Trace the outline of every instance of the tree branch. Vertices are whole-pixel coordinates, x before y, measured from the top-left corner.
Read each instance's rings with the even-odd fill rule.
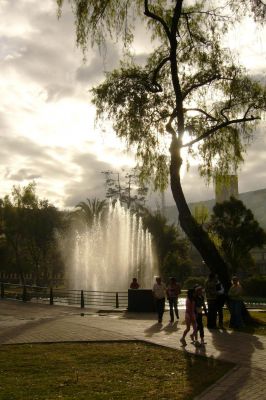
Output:
[[[220,14],[220,10],[222,10],[226,9],[227,5],[222,5],[224,6],[219,6],[210,10],[203,11],[199,10],[188,11],[182,12],[182,16],[186,16],[196,14],[201,14],[217,18],[225,20],[227,19],[227,20],[229,19],[228,15],[224,14]]]
[[[245,119],[248,113],[254,106],[254,104],[250,104],[246,111],[244,115],[244,117]]]
[[[157,75],[158,75],[160,71],[167,62],[170,61],[170,56],[163,58],[156,68],[154,70],[152,76],[152,80],[151,80],[153,85],[155,85],[158,89],[158,91],[162,92],[162,86],[158,83],[156,79],[157,79]]]
[[[248,118],[244,118],[226,121],[206,131],[201,135],[197,138],[189,142],[182,145],[181,147],[188,147],[210,136],[214,133],[221,129],[231,125],[233,124],[247,122],[251,121],[258,120],[261,118],[259,117],[254,117],[252,116]]]
[[[161,23],[169,40],[171,35],[170,31],[165,21],[159,16],[153,13],[149,10],[148,0],[145,0],[144,3],[145,8],[144,13],[147,17],[151,18]]]
[[[174,137],[176,133],[173,127],[172,128],[172,123],[174,120],[176,116],[176,112],[174,111],[170,117],[168,123],[166,125],[166,131]]]
[[[219,74],[214,74],[214,75],[200,82],[192,84],[188,89],[183,92],[182,96],[183,100],[184,100],[191,91],[193,91],[193,90],[206,85],[213,82],[213,81],[217,80],[222,79],[221,75]]]
[[[190,28],[189,17],[187,13],[181,15],[185,17],[187,29],[191,44],[192,47],[193,45],[193,40],[195,39],[202,43],[202,44],[206,45],[211,42],[206,40],[206,39],[199,35],[192,32]]]
[[[227,106],[223,107],[220,111],[220,113],[225,120],[228,121],[229,121],[228,117],[223,113],[227,110],[231,110],[230,109],[232,106],[232,102],[231,95],[230,93],[230,98]],[[246,116],[248,111],[247,111],[244,116],[245,119]]]
[[[185,113],[189,111],[195,111],[205,115],[205,116],[213,121],[218,121],[217,119],[205,111],[199,108],[185,108],[183,109]]]
[[[182,6],[183,0],[180,0],[176,2],[176,4],[173,15],[171,29],[171,36],[176,38],[176,34],[178,30],[177,28],[179,19],[180,19],[181,14],[182,10]]]

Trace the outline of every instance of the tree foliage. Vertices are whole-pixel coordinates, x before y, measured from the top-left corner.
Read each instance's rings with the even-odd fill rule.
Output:
[[[128,171],[122,170],[121,172],[103,171],[105,178],[106,193],[106,197],[113,200],[117,199],[128,208],[137,211],[140,206],[145,206],[146,198],[148,192],[148,188],[140,183],[139,175],[137,168],[133,168],[132,170]]]
[[[253,265],[252,258],[249,251],[256,247],[262,247],[266,242],[266,234],[255,219],[251,210],[246,208],[242,201],[236,199],[231,196],[230,201],[226,201],[222,203],[217,203],[213,209],[213,215],[211,216],[210,227],[211,231],[218,236],[220,243],[220,247],[227,261],[231,268],[231,272],[235,273],[239,270],[248,270]]]
[[[7,255],[6,262],[12,270],[20,276],[20,280],[24,283],[25,273],[32,273],[34,277],[35,283],[39,283],[41,274],[47,283],[49,273],[53,272],[55,260],[60,258],[58,257],[55,236],[56,229],[60,228],[60,217],[57,209],[53,206],[45,199],[39,199],[36,193],[36,183],[31,183],[24,187],[14,186],[11,195],[6,195],[0,202],[0,209],[1,243],[4,255]]]
[[[96,219],[100,219],[100,218],[104,217],[107,205],[106,200],[100,200],[96,198],[92,199],[87,198],[85,202],[83,201],[79,203],[76,205],[77,211],[76,215],[80,217],[81,219],[85,221],[86,225],[90,227]]]
[[[169,224],[164,216],[158,212],[153,213],[147,209],[143,208],[139,212],[143,221],[144,228],[148,229],[152,236],[153,244],[155,248],[158,259],[160,272],[165,279],[169,279],[169,277],[174,276],[181,282],[185,280],[189,274],[191,269],[190,261],[188,256],[189,248],[188,240],[180,235],[178,228],[173,224]]]

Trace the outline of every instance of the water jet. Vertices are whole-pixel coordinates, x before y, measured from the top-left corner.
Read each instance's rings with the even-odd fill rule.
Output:
[[[82,230],[76,230],[74,236],[74,248],[72,254],[68,257],[69,273],[69,286],[74,289],[79,289],[101,291],[123,291],[127,290],[133,277],[137,278],[142,288],[151,288],[157,271],[157,261],[152,248],[152,238],[150,233],[144,229],[142,219],[134,214],[128,209],[123,207],[118,200],[114,205],[110,200],[107,207],[104,219],[99,216],[95,216],[91,225]]]

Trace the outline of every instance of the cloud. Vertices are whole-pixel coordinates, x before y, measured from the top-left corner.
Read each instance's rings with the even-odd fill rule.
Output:
[[[35,174],[33,170],[25,168],[23,168],[17,171],[16,173],[12,174],[8,167],[5,175],[5,179],[17,181],[31,180],[29,181],[35,180],[41,177],[40,175]]]
[[[45,177],[62,178],[66,179],[68,177],[68,173],[65,167],[65,163],[52,155],[52,154],[57,152],[56,148],[41,145],[25,137],[0,137],[0,157],[5,160],[6,165],[5,172],[5,179],[13,181],[17,181],[30,180]]]
[[[80,151],[72,148],[64,148],[56,146],[44,146],[24,137],[6,137],[0,136],[0,159],[4,161],[4,168],[0,169],[0,178],[9,184],[9,192],[13,185],[25,185],[34,180],[36,181],[38,194],[41,198],[45,198],[49,197],[50,201],[61,207],[73,207],[79,202],[87,198],[105,198],[105,180],[102,171],[111,170],[115,170],[111,164],[107,161],[99,160],[97,154],[92,154],[89,146],[84,145],[84,151]],[[115,156],[119,157],[119,152],[114,151]]]
[[[62,20],[58,21],[56,17],[56,5],[54,1],[46,1],[47,7],[37,6],[30,1],[14,1],[6,3],[3,12],[5,18],[13,27],[13,29],[0,30],[0,42],[2,46],[0,62],[2,73],[11,74],[24,83],[31,82],[35,82],[47,92],[47,101],[56,101],[60,98],[65,97],[70,97],[76,95],[82,97],[84,93],[77,84],[75,77],[75,71],[82,62],[82,56],[81,52],[75,49],[75,45],[73,23],[73,17],[70,8],[66,6],[66,11]]]
[[[10,155],[23,154],[35,156],[37,155],[43,154],[44,150],[37,144],[24,137],[10,137],[0,136],[0,146],[1,156]]]
[[[123,165],[123,153],[114,150],[114,155],[122,160],[122,164],[117,168],[107,160],[99,159],[98,155],[87,152],[76,152],[73,156],[72,161],[77,167],[79,171],[78,179],[75,182],[73,179],[68,182],[65,187],[65,206],[70,207],[74,206],[79,202],[88,198],[95,198],[104,199],[106,190],[105,185],[104,171],[111,171],[115,172],[120,171],[121,173],[122,167],[129,171],[130,167],[125,163]],[[111,153],[110,149],[107,153]]]
[[[90,50],[90,55],[87,57],[86,64],[80,66],[76,71],[76,80],[81,83],[92,86],[99,83],[104,77],[104,71],[110,71],[118,67],[120,57],[117,45],[110,42],[108,42],[106,46],[106,52],[100,57],[98,51],[94,50],[94,51]]]
[[[90,154],[82,153],[78,154],[75,154],[73,158],[73,162],[78,166],[80,171],[79,178],[76,182],[72,180],[66,184],[65,189],[65,207],[73,207],[81,201],[87,198],[99,198],[101,199],[105,197],[105,193],[104,178],[101,172],[105,170],[110,169],[110,164],[98,160],[97,157]]]
[[[46,101],[51,102],[55,102],[66,97],[71,97],[74,95],[75,91],[73,87],[74,86],[54,83],[50,83],[44,87],[45,91],[46,91],[47,97]]]

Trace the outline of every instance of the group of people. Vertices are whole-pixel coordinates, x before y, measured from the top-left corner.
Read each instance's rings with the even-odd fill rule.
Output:
[[[189,289],[187,293],[186,303],[185,316],[186,327],[180,340],[183,345],[186,345],[186,336],[190,330],[190,327],[194,328],[190,336],[191,340],[197,345],[205,345],[204,338],[203,315],[203,311],[207,316],[207,310],[203,293],[203,288],[197,284],[193,289]],[[200,335],[200,343],[198,340],[198,331]]]
[[[170,278],[169,284],[167,286],[162,282],[161,277],[156,277],[156,281],[153,286],[153,294],[155,299],[158,316],[158,323],[162,323],[163,316],[165,309],[165,302],[166,296],[169,302],[170,316],[170,323],[174,323],[174,318],[179,319],[178,306],[178,297],[181,292],[181,285],[177,282],[175,277]],[[139,282],[138,284],[137,278],[133,278],[130,285],[130,289],[139,289],[140,287]]]
[[[208,307],[207,327],[211,329],[217,329],[217,315],[218,317],[218,327],[223,329],[223,309],[225,302],[231,314],[229,326],[233,328],[240,328],[244,326],[244,319],[243,321],[244,310],[245,310],[242,298],[242,294],[243,290],[240,284],[238,277],[234,276],[232,277],[231,286],[226,295],[224,288],[222,284],[214,273],[210,273],[208,280],[207,280],[205,289]]]
[[[185,338],[191,327],[194,329],[190,336],[192,341],[196,344],[204,344],[204,332],[202,316],[203,316],[203,311],[207,316],[207,310],[203,294],[203,288],[197,284],[193,289],[189,289],[187,293],[185,317],[186,327],[180,340],[182,344],[186,344]],[[181,292],[181,285],[177,282],[175,277],[170,278],[169,284],[167,286],[162,282],[161,277],[156,277],[156,281],[153,286],[153,292],[156,303],[156,305],[158,316],[158,323],[162,323],[162,320],[165,308],[166,297],[169,303],[170,323],[174,323],[174,316],[177,320],[179,319],[178,304],[178,297]],[[198,331],[200,335],[200,342],[198,342]]]
[[[229,310],[231,317],[229,326],[233,328],[240,328],[244,325],[243,314],[242,288],[236,275],[232,279],[232,285],[226,294],[222,284],[214,273],[210,273],[204,287],[195,284],[194,288],[187,291],[185,318],[186,328],[181,339],[181,343],[185,343],[185,339],[192,326],[193,331],[190,336],[194,343],[198,343],[198,332],[200,336],[200,344],[204,344],[204,332],[202,318],[205,313],[207,318],[207,329],[224,328],[223,323],[223,310],[225,302]],[[166,298],[169,303],[170,323],[174,323],[174,319],[179,320],[178,303],[178,298],[181,292],[181,287],[175,277],[171,277],[167,286],[158,275],[152,289],[155,301],[158,318],[158,323],[162,323]],[[136,278],[133,278],[130,289],[138,289],[140,286]],[[207,307],[205,303],[204,290],[206,295]]]
[[[167,286],[162,282],[161,277],[156,277],[156,281],[153,286],[153,292],[156,303],[156,306],[158,314],[158,323],[162,323],[162,320],[165,308],[165,297],[167,296],[169,302],[170,316],[170,323],[174,323],[174,316],[176,316],[176,319],[179,319],[178,306],[178,297],[181,292],[181,288],[179,283],[177,282],[175,277],[170,278],[169,286]]]
[[[210,329],[217,329],[217,321],[219,328],[223,329],[223,309],[226,299],[225,292],[224,288],[222,284],[214,273],[210,273],[205,285],[205,290],[208,308],[207,323],[207,327]],[[218,321],[216,320],[218,316]]]
[[[190,336],[191,340],[197,345],[204,345],[204,338],[203,315],[207,316],[207,325],[208,329],[224,328],[223,323],[223,308],[226,303],[231,315],[230,323],[230,327],[235,328],[240,328],[244,325],[243,320],[243,311],[242,288],[237,277],[232,277],[232,285],[226,294],[222,284],[214,273],[210,273],[204,288],[200,285],[196,285],[187,291],[185,317],[186,327],[180,340],[182,344],[186,345],[186,337],[192,326],[192,333]],[[181,292],[181,287],[174,277],[170,278],[168,286],[163,283],[161,277],[156,277],[156,281],[153,286],[153,292],[156,303],[156,307],[158,315],[158,323],[162,323],[163,316],[165,309],[165,301],[167,297],[169,303],[170,319],[170,323],[174,323],[174,317],[179,320],[178,303],[178,297]],[[206,294],[207,308],[205,303],[204,289]],[[198,342],[198,333],[200,338]]]

